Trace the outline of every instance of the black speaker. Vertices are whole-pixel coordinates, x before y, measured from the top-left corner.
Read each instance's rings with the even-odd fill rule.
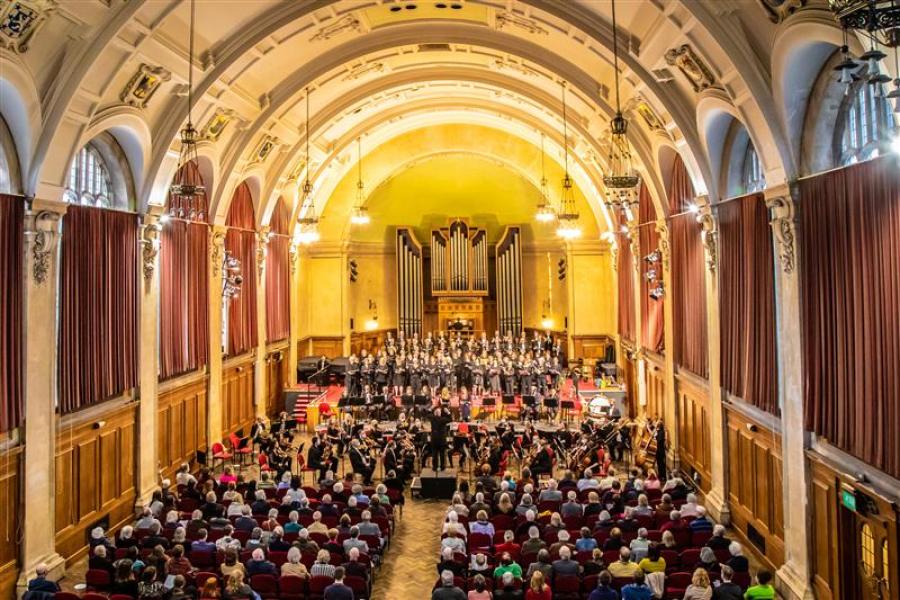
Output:
[[[436,473],[430,469],[426,468],[422,470],[420,494],[422,498],[433,499],[440,499],[451,500],[456,489],[457,479],[455,470],[446,470]]]

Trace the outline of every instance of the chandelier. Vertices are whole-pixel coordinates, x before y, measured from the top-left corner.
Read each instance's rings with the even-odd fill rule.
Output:
[[[541,135],[541,171],[540,190],[541,198],[537,207],[536,220],[543,223],[548,223],[554,220],[556,216],[550,200],[548,182],[545,171],[545,154],[544,143],[545,137],[543,133]]]
[[[306,156],[305,180],[302,189],[302,202],[298,223],[300,227],[297,237],[297,241],[306,245],[317,242],[320,238],[318,227],[319,220],[316,214],[313,196],[313,187],[310,181],[311,157],[309,147],[310,132],[309,127],[309,113],[310,91],[308,86],[306,92],[305,148]]]
[[[201,201],[205,195],[205,189],[195,169],[187,168],[190,163],[196,165],[198,160],[197,143],[198,133],[192,124],[193,92],[194,32],[195,10],[195,1],[191,0],[190,9],[188,83],[187,122],[180,135],[181,143],[178,162],[179,168],[170,187],[170,197],[168,214],[173,217],[192,220],[204,218],[204,208]]]
[[[558,223],[556,235],[566,240],[570,240],[580,237],[581,231],[579,220],[580,216],[576,208],[573,185],[568,169],[568,148],[566,90],[566,83],[561,81],[564,133],[563,141],[564,149],[564,158],[565,170],[561,190],[559,211],[556,215]]]
[[[606,199],[606,204],[612,208],[625,208],[637,202],[637,188],[640,182],[640,178],[633,166],[631,151],[627,138],[628,121],[623,116],[620,104],[620,92],[618,58],[618,42],[615,0],[612,0],[612,11],[616,107],[616,114],[610,122],[610,137],[608,141],[608,170],[602,178],[609,194]]]
[[[367,208],[365,205],[365,199],[364,184],[362,178],[361,140],[361,138],[357,137],[358,163],[358,179],[356,185],[356,203],[352,210],[351,219],[351,223],[357,225],[366,225],[370,223],[370,219]]]
[[[900,44],[900,3],[896,0],[829,0],[829,6],[843,29],[848,30],[852,29],[864,31],[866,35],[883,46],[897,48]]]

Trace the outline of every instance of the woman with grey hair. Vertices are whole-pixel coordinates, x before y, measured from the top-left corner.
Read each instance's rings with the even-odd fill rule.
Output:
[[[305,566],[301,561],[302,557],[301,551],[297,547],[292,547],[287,553],[287,560],[281,567],[281,576],[294,576],[301,577],[305,579],[309,577],[309,573]]]

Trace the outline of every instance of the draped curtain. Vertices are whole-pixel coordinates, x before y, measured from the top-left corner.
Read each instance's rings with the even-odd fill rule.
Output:
[[[207,212],[207,199],[204,193],[201,199],[202,214],[198,214],[192,219],[172,219],[163,226],[160,238],[160,378],[164,379],[201,369],[207,364],[209,349],[208,298],[208,228],[204,218]],[[180,168],[190,180],[203,184],[196,162],[190,161]],[[177,200],[169,197],[169,205]]]
[[[225,250],[240,261],[243,280],[238,297],[230,299],[228,311],[228,343],[227,354],[232,357],[246,352],[257,345],[256,247],[255,217],[251,193],[248,184],[245,182],[240,184],[234,193],[226,221],[227,231],[225,241]]]
[[[635,314],[634,291],[634,267],[631,241],[628,234],[619,232],[617,236],[618,248],[617,271],[618,279],[618,323],[620,335],[627,341],[635,341]]]
[[[720,266],[719,284],[721,327],[721,361],[722,385],[728,392],[776,416],[780,414],[777,393],[777,374],[775,334],[774,261],[768,214],[763,194],[753,194],[739,199],[731,200],[718,206]]]
[[[23,252],[24,198],[0,194],[0,434],[20,426],[23,415],[23,341],[22,337],[23,321]]]
[[[688,212],[688,206],[694,201],[695,192],[682,159],[676,156],[672,174],[669,200],[670,222],[671,270],[673,288],[672,293],[674,320],[675,360],[678,365],[704,378],[708,376],[708,362],[704,248],[701,239],[701,228],[692,212]]]
[[[289,260],[290,244],[289,227],[290,215],[289,210],[283,199],[279,197],[270,222],[270,232],[266,268],[266,321],[267,341],[272,342],[286,339],[290,333],[290,285]]]
[[[67,414],[114,397],[136,386],[137,368],[138,282],[137,215],[130,213],[70,205],[64,218],[61,249],[60,288],[59,398],[60,413]]]
[[[641,332],[642,346],[652,351],[660,353],[664,352],[664,297],[656,300],[650,297],[651,285],[643,275],[646,265],[642,260],[641,264],[640,289],[641,315]],[[659,248],[659,235],[656,229],[656,212],[650,195],[645,185],[641,185],[639,196],[639,246],[641,259]],[[663,266],[661,262],[656,264],[657,278],[661,280],[663,276]]]
[[[803,339],[804,399],[807,428],[844,450],[894,477],[900,477],[900,301],[900,174],[896,156],[889,156],[800,181],[800,274],[801,316]]]

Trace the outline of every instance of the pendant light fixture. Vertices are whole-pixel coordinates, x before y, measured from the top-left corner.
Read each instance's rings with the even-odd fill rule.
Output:
[[[628,122],[622,114],[620,103],[620,90],[618,56],[618,35],[615,0],[612,0],[612,13],[616,112],[614,118],[610,121],[611,131],[608,143],[608,170],[602,179],[609,193],[605,203],[610,207],[623,209],[637,202],[637,188],[640,182],[640,178],[633,166],[631,153],[627,135]]]
[[[557,214],[558,226],[556,232],[558,236],[566,240],[570,240],[580,237],[581,229],[579,221],[580,216],[576,209],[573,185],[568,169],[568,145],[566,91],[566,81],[561,82],[563,115],[564,133],[563,143],[564,149],[564,160],[565,170],[561,188],[560,207]]]
[[[549,195],[548,181],[546,177],[545,166],[545,150],[544,146],[545,136],[542,132],[541,137],[541,169],[540,190],[541,198],[537,207],[536,220],[543,223],[548,223],[552,221],[556,218]]]
[[[170,217],[192,220],[199,220],[205,217],[202,199],[205,194],[205,189],[199,177],[196,167],[198,163],[197,140],[198,134],[192,123],[193,95],[194,32],[195,12],[195,0],[190,1],[189,42],[187,118],[187,123],[181,131],[181,145],[178,164],[179,168],[170,187],[170,195],[168,213]]]
[[[311,159],[309,146],[310,134],[309,112],[310,108],[310,90],[308,85],[305,90],[306,97],[305,144],[306,161],[305,172],[305,179],[302,189],[302,201],[300,215],[298,222],[300,229],[297,238],[299,242],[307,245],[317,242],[320,238],[318,227],[319,220],[316,215],[313,194],[313,187],[310,181]]]
[[[370,221],[367,207],[365,205],[365,198],[364,184],[362,178],[361,140],[359,136],[357,139],[358,163],[358,179],[356,185],[356,202],[351,215],[351,223],[355,225],[368,225]]]

